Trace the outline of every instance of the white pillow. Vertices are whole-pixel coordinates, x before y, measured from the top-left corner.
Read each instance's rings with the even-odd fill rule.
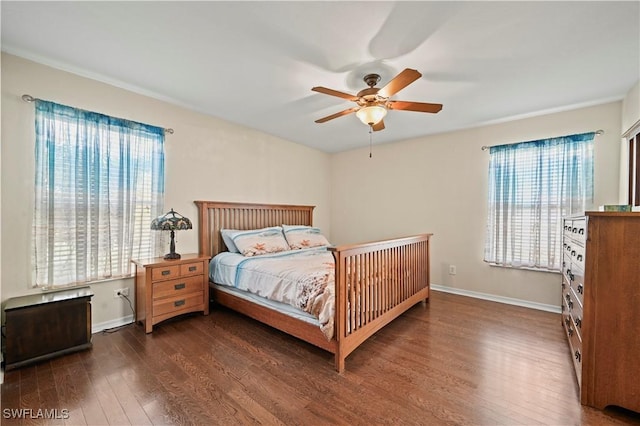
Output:
[[[220,233],[228,251],[234,253],[239,253],[238,249],[235,245],[233,241],[232,236],[234,233],[241,232],[241,231],[233,229],[222,229],[221,228]]]
[[[242,254],[247,257],[267,254],[290,250],[289,246],[283,234],[281,227],[276,226],[254,230],[238,231],[230,233],[233,243]]]
[[[331,244],[321,232],[319,228],[309,226],[297,225],[282,225],[283,231],[288,244],[291,249],[301,249],[315,247],[328,246]]]

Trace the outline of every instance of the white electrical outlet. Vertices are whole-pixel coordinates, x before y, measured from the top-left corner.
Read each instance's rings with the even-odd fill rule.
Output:
[[[449,265],[449,275],[456,275],[457,271],[457,269],[455,265]]]
[[[119,298],[122,296],[129,296],[129,288],[123,288],[119,289],[113,290],[113,297],[115,298]]]

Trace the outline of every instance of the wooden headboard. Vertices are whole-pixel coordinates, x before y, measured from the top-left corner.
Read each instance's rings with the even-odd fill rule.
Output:
[[[210,201],[194,201],[198,207],[199,229],[199,255],[210,257],[227,250],[220,234],[220,229],[236,229],[240,230],[257,229],[272,226],[279,226],[283,224],[294,225],[306,225],[311,226],[313,222],[313,211],[315,206],[260,204]]]

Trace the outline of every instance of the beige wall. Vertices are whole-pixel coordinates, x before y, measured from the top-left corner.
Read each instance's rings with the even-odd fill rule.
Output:
[[[335,154],[332,159],[332,234],[336,243],[370,240],[422,232],[434,232],[431,283],[438,285],[559,307],[560,295],[559,276],[553,273],[524,271],[489,266],[482,261],[487,214],[486,208],[489,153],[481,150],[482,145],[495,145],[598,130],[602,129],[606,132],[595,139],[595,204],[616,203],[618,198],[621,103],[617,102],[593,107],[416,139],[393,144],[373,147],[373,158],[368,157],[368,148]],[[457,265],[457,276],[448,275],[449,264]],[[393,131],[389,121],[386,131]]]
[[[328,154],[202,114],[92,80],[2,53],[2,104],[1,187],[2,200],[1,225],[1,294],[2,300],[36,291],[30,288],[30,246],[34,168],[34,106],[21,100],[23,94],[106,114],[174,129],[176,133],[167,136],[165,166],[166,178],[165,209],[172,208],[196,222],[196,208],[192,201],[200,199],[211,200],[306,204],[317,205],[313,221],[330,235],[330,158]],[[116,323],[132,313],[126,302],[113,298],[113,290],[127,286],[133,289],[133,279],[93,284],[93,325]],[[195,229],[178,233],[177,251],[182,253],[197,252],[197,233]]]
[[[351,243],[422,232],[433,232],[432,284],[557,306],[560,298],[557,274],[512,270],[487,266],[482,262],[486,209],[488,153],[479,149],[483,146],[603,129],[605,134],[596,138],[596,205],[617,202],[619,194],[620,128],[622,120],[622,103],[616,103],[373,147],[373,158],[368,158],[368,148],[330,155],[154,99],[9,55],[2,54],[2,125],[0,161],[1,193],[1,300],[35,291],[30,288],[30,242],[33,184],[33,105],[23,102],[19,97],[25,93],[44,99],[173,129],[175,133],[166,139],[166,209],[172,207],[189,218],[196,219],[195,199],[306,204],[316,204],[315,221],[335,243]],[[133,287],[133,279],[94,284],[93,324],[114,325],[131,314],[128,304],[112,297],[113,288]],[[178,233],[177,251],[183,253],[197,251],[197,234],[195,230]],[[457,265],[457,276],[448,275],[448,264]]]
[[[622,114],[622,135],[636,125],[640,124],[640,79],[636,84],[627,94],[623,101]]]

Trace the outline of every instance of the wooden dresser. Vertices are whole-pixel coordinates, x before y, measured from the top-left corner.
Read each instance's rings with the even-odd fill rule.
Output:
[[[581,403],[600,409],[613,405],[640,412],[640,213],[604,212],[588,212],[583,216],[565,218],[563,236],[562,313],[562,321],[568,340],[579,386]]]
[[[162,257],[138,260],[132,260],[136,267],[135,283],[136,293],[136,320],[144,323],[146,333],[151,333],[155,324],[170,318],[186,313],[202,311],[207,316],[209,311],[208,258],[188,253],[177,260],[166,260]]]

